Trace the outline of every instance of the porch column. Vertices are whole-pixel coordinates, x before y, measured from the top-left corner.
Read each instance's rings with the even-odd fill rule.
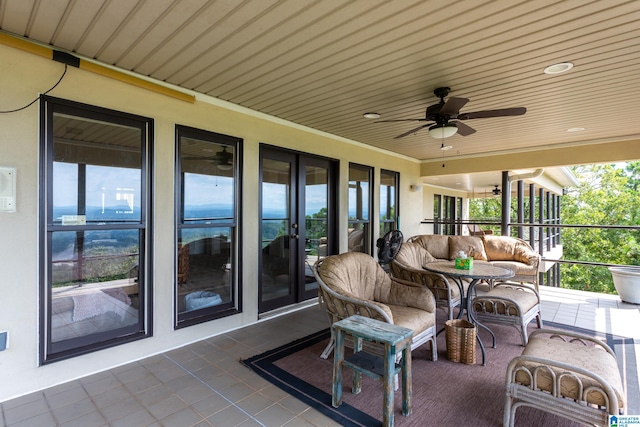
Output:
[[[502,196],[501,219],[501,235],[507,236],[510,235],[509,225],[510,219],[510,212],[511,194],[509,176],[509,171],[502,171]]]

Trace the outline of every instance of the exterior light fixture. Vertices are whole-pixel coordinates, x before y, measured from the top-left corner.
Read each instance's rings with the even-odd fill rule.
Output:
[[[437,124],[430,127],[428,131],[431,137],[438,139],[441,139],[450,137],[457,133],[457,128],[455,124],[449,123],[443,124]]]
[[[573,127],[568,129],[567,128],[567,132],[580,132],[586,130],[585,128],[581,127]]]
[[[379,113],[371,112],[367,112],[363,114],[363,117],[369,119],[377,119],[381,117]]]
[[[559,74],[566,72],[573,68],[573,63],[569,62],[564,62],[562,63],[554,64],[549,66],[544,69],[544,73],[552,75]]]

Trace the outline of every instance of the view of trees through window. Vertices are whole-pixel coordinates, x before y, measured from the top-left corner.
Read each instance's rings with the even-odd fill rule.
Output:
[[[614,264],[640,266],[640,230],[626,227],[640,226],[640,161],[628,162],[629,163],[585,165],[569,167],[579,183],[577,187],[567,188],[568,192],[560,198],[560,216],[562,225],[577,225],[589,227],[561,228],[561,243],[563,247],[563,260],[605,264]],[[604,293],[616,293],[611,276],[606,266],[599,266],[562,263],[560,269],[562,287]],[[501,197],[477,198],[470,201],[469,215],[470,221],[495,221],[499,224],[501,209]],[[512,197],[511,220],[514,223],[516,216],[516,200]],[[490,226],[482,225],[482,229],[493,228],[499,235],[499,226]],[[525,212],[529,209],[528,197],[525,201]]]

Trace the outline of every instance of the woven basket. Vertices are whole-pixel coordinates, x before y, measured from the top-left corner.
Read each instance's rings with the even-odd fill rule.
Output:
[[[453,362],[459,362],[467,364],[475,364],[476,334],[476,326],[464,319],[454,319],[445,322],[445,328],[447,352],[448,359]]]

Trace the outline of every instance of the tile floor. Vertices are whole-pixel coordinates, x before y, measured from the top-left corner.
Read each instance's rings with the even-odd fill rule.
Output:
[[[237,360],[257,354],[327,327],[325,314],[314,305],[285,315],[267,319],[250,326],[204,340],[169,352],[1,403],[0,427],[93,426],[177,426],[181,427],[238,426],[335,426],[335,422],[270,384],[240,364]],[[543,320],[573,325],[585,328],[640,338],[640,306],[621,303],[617,297],[591,293],[543,287],[541,291]]]

